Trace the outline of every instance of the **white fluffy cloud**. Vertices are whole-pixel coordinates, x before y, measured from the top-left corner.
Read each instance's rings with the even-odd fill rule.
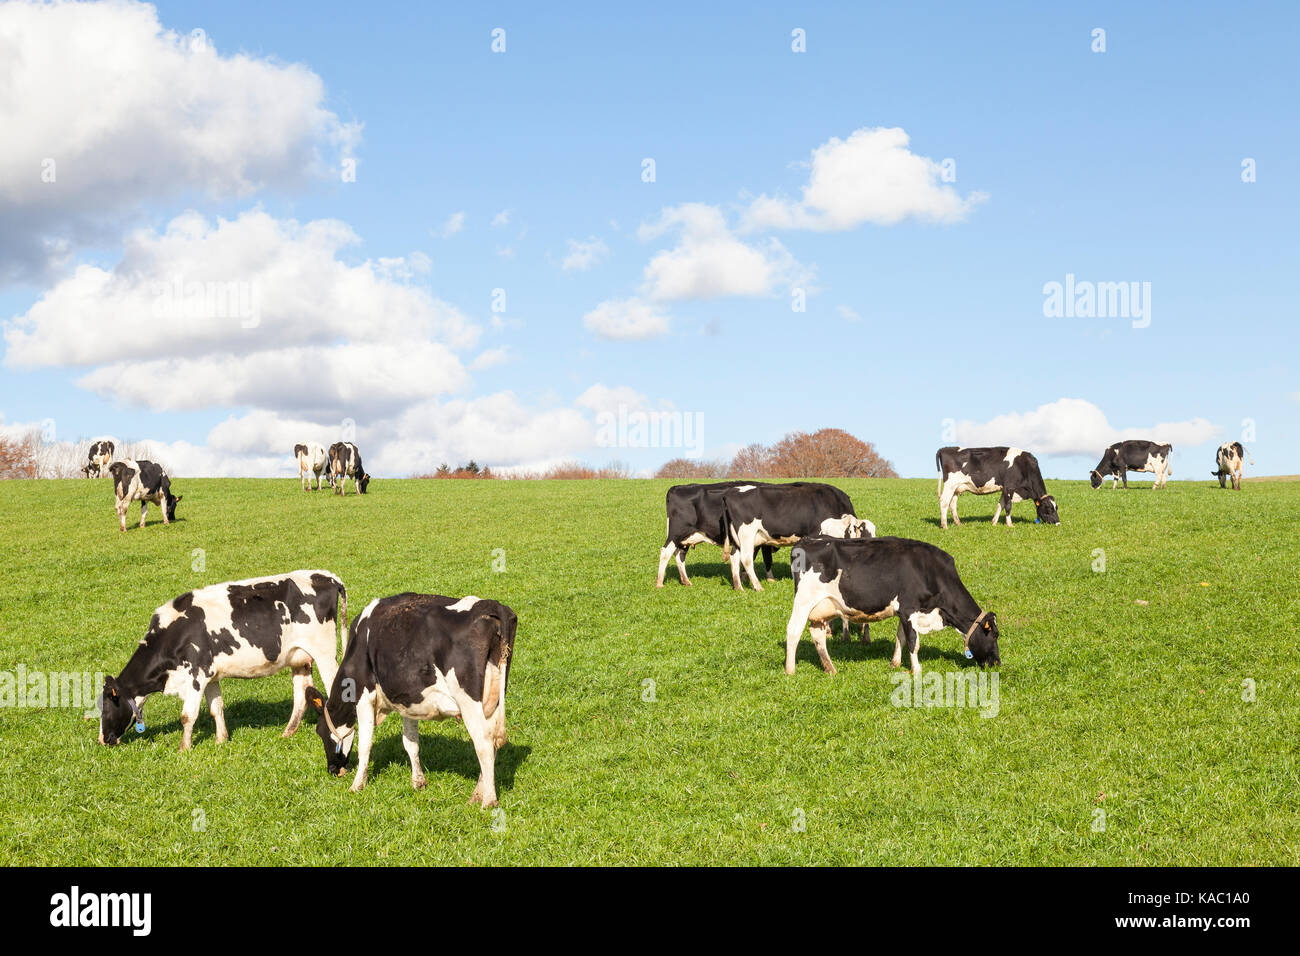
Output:
[[[325,91],[320,77],[302,65],[281,63],[241,53],[223,57],[203,34],[181,36],[162,27],[152,5],[122,0],[110,3],[0,3],[0,125],[5,143],[0,160],[0,281],[43,276],[79,246],[114,239],[144,204],[194,192],[216,197],[244,196],[267,186],[292,186],[339,169],[338,161],[355,147],[360,131],[324,107]]]
[[[359,240],[345,224],[329,220],[300,223],[276,219],[257,209],[232,220],[210,221],[192,212],[175,218],[163,232],[140,231],[127,238],[120,262],[111,271],[85,264],[48,291],[28,311],[4,324],[5,363],[13,367],[92,366],[157,359],[225,362],[223,357],[275,352],[336,344],[338,340],[395,342],[439,340],[452,350],[471,347],[479,337],[478,327],[410,279],[425,267],[421,256],[346,264],[338,254]],[[316,387],[341,393],[342,384],[321,379]],[[434,371],[448,373],[445,361]]]
[[[599,337],[611,340],[632,340],[653,338],[666,334],[669,329],[669,318],[652,304],[636,298],[616,300],[605,300],[583,316],[584,326]]]
[[[775,237],[757,244],[744,243],[732,233],[721,210],[715,206],[699,203],[688,203],[664,209],[656,222],[641,225],[637,233],[642,240],[655,238],[675,229],[679,234],[676,246],[653,255],[644,272],[645,294],[655,301],[671,301],[733,296],[759,296],[769,294],[779,284],[792,285],[808,274]]]
[[[908,218],[943,223],[964,220],[972,208],[988,197],[975,191],[963,197],[952,185],[943,182],[941,162],[910,152],[908,134],[900,128],[861,128],[843,140],[834,137],[812,151],[810,176],[799,201],[764,194],[751,202],[742,222],[743,231],[780,229],[847,230],[868,223],[890,226]]]
[[[1120,429],[1110,425],[1100,408],[1084,399],[1063,398],[1026,413],[1009,413],[981,423],[965,420],[956,423],[955,438],[963,446],[1015,445],[1043,456],[1098,456],[1109,444],[1126,439],[1144,439],[1171,443],[1176,447],[1197,445],[1217,438],[1222,429],[1203,418]]]
[[[595,237],[591,237],[584,241],[570,239],[567,243],[567,252],[561,264],[561,268],[566,271],[585,271],[606,258],[609,253],[608,246],[601,240]]]

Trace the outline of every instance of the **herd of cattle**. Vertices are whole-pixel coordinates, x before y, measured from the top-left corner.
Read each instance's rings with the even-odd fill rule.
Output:
[[[418,754],[418,722],[455,717],[464,722],[479,761],[480,775],[470,802],[495,807],[494,755],[506,741],[505,698],[517,626],[516,612],[495,600],[408,593],[375,599],[348,625],[346,587],[338,577],[324,570],[303,571],[207,586],[179,596],[154,610],[146,633],[120,674],[103,682],[99,743],[116,745],[132,726],[144,733],[143,704],[155,692],[181,699],[182,750],[189,750],[201,706],[206,701],[220,743],[228,738],[220,686],[222,678],[252,678],[292,670],[294,699],[285,737],[294,734],[309,705],[314,711],[329,773],[344,777],[355,740],[359,759],[351,790],[364,788],[375,730],[389,712],[400,713],[414,788],[426,785]],[[924,541],[878,536],[875,524],[858,516],[848,495],[832,485],[814,482],[727,481],[672,486],[666,494],[667,536],[660,556],[656,586],[662,588],[668,562],[675,559],[682,585],[690,585],[684,558],[697,543],[719,545],[730,563],[732,587],[743,591],[742,570],[755,590],[763,590],[754,568],[755,551],[760,552],[770,582],[774,549],[790,546],[795,593],[786,631],[785,671],[792,675],[803,631],[809,630],[824,671],[836,673],[825,644],[835,617],[843,622],[842,637],[857,623],[866,642],[871,622],[899,618],[892,665],[899,668],[906,650],[912,675],[920,675],[920,637],[951,626],[963,636],[964,656],[980,666],[1000,665],[997,614],[981,606],[962,582],[952,555]],[[1019,448],[945,448],[936,453],[940,523],[946,529],[949,513],[958,526],[957,499],[963,493],[1000,494],[994,525],[1019,502],[1033,501],[1038,522],[1060,524],[1055,500],[1047,491],[1035,456]],[[163,468],[147,460],[113,461],[114,445],[94,442],[83,475],[113,477],[121,529],[131,500],[141,500],[141,527],[148,502],[158,504],[169,524],[179,501]],[[354,444],[338,441],[327,450],[310,442],[294,447],[304,491],[323,476],[339,495],[348,476],[363,495],[370,480]],[[1152,472],[1160,489],[1170,473],[1171,445],[1125,440],[1109,447],[1091,477],[1094,489],[1107,477],[1126,484],[1127,471]],[[1214,475],[1240,489],[1244,447],[1236,441],[1219,447]],[[313,662],[328,692],[323,694],[310,684]]]
[[[807,627],[825,672],[836,673],[825,644],[834,618],[842,620],[842,636],[848,638],[852,623],[862,624],[862,640],[869,641],[869,623],[898,616],[899,623],[891,665],[898,668],[906,649],[912,674],[919,675],[919,637],[951,626],[963,635],[964,656],[982,666],[1000,664],[996,614],[981,607],[963,584],[952,555],[928,543],[895,537],[877,537],[874,523],[858,517],[849,496],[834,486],[811,482],[775,483],[732,481],[675,485],[666,494],[667,535],[660,553],[656,587],[662,588],[668,563],[675,559],[681,584],[690,585],[684,560],[691,547],[704,542],[721,547],[730,564],[733,588],[743,591],[742,568],[754,590],[763,590],[754,569],[755,548],[761,549],[767,580],[772,580],[772,552],[779,547],[792,546],[791,569],[795,584],[793,607],[786,629],[786,673],[794,673],[798,642]],[[1016,447],[948,448],[936,452],[940,525],[947,530],[949,514],[958,526],[957,498],[964,493],[1001,495],[992,524],[1003,518],[1011,526],[1013,505],[1032,500],[1038,523],[1060,524],[1055,498],[1048,493],[1035,455]],[[1171,472],[1172,445],[1127,439],[1109,446],[1089,478],[1096,489],[1108,478],[1127,487],[1128,471],[1154,473],[1154,489],[1164,488]],[[1224,488],[1227,476],[1240,489],[1244,447],[1233,441],[1218,448],[1215,474]]]

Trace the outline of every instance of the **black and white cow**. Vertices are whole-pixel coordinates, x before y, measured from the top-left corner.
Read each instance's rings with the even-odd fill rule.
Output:
[[[345,495],[345,479],[351,477],[354,482],[354,490],[361,494],[365,494],[371,477],[364,472],[360,454],[356,446],[350,442],[335,442],[329,448],[329,466],[335,493]]]
[[[108,470],[113,478],[117,512],[121,531],[126,531],[126,513],[131,503],[136,500],[141,501],[140,528],[145,526],[147,504],[151,502],[159,506],[163,516],[163,524],[169,524],[175,517],[176,507],[183,496],[172,496],[169,477],[160,465],[147,460],[124,459],[110,465]]]
[[[685,558],[690,548],[697,544],[707,543],[722,547],[726,558],[730,559],[730,548],[724,525],[723,491],[743,485],[766,484],[761,482],[732,480],[712,483],[693,483],[672,486],[666,494],[667,530],[666,542],[661,550],[656,587],[663,588],[667,563],[675,557],[681,583],[688,586],[692,584],[686,573]],[[773,548],[769,545],[762,545],[762,555],[768,580],[772,580],[772,560]]]
[[[110,440],[99,440],[91,443],[88,453],[88,461],[81,471],[84,477],[91,478],[105,477],[115,454],[115,444]]]
[[[1222,443],[1218,449],[1216,456],[1216,471],[1211,474],[1218,478],[1221,489],[1227,487],[1226,478],[1231,477],[1233,490],[1240,490],[1241,486],[1243,469],[1243,458],[1249,458],[1250,463],[1254,465],[1253,458],[1249,457],[1241,442],[1235,441]]]
[[[357,741],[358,767],[350,791],[364,788],[374,733],[387,714],[396,711],[402,718],[404,747],[410,759],[413,788],[422,789],[426,782],[419,760],[418,721],[460,717],[471,739],[480,765],[480,776],[470,801],[486,808],[498,805],[494,774],[496,751],[506,743],[505,704],[509,667],[517,629],[517,615],[504,604],[471,596],[460,598],[406,593],[372,601],[354,622],[342,662],[327,701],[313,688],[307,689],[308,700],[318,712],[317,730],[324,745],[328,772],[345,776],[352,741]]]
[[[1143,440],[1125,440],[1113,444],[1106,449],[1099,464],[1090,474],[1091,487],[1099,488],[1107,476],[1114,479],[1113,489],[1122,482],[1127,489],[1127,472],[1149,472],[1155,475],[1153,490],[1163,488],[1172,472],[1171,461],[1172,445]]]
[[[300,473],[301,490],[309,490],[312,476],[315,475],[316,485],[315,490],[320,490],[322,477],[332,486],[334,482],[332,472],[329,468],[329,459],[323,446],[316,443],[301,443],[295,445],[294,450]]]
[[[946,529],[949,510],[956,525],[961,525],[957,512],[957,498],[963,493],[988,494],[1001,492],[1001,496],[992,523],[996,524],[1005,510],[1007,527],[1012,525],[1011,510],[1014,503],[1031,499],[1035,504],[1038,520],[1050,524],[1060,524],[1054,497],[1047,493],[1036,456],[1021,449],[1008,446],[968,448],[949,446],[937,450],[936,461],[939,473],[938,495],[941,512],[941,526]]]
[[[823,534],[839,537],[875,537],[876,529],[872,522],[857,518],[850,497],[840,489],[823,483],[801,482],[788,484],[768,484],[746,483],[724,490],[723,497],[725,527],[731,549],[730,559],[733,588],[743,590],[740,574],[742,565],[754,590],[764,590],[753,569],[754,548],[764,545],[782,547],[795,543],[806,535]]]
[[[1000,664],[996,615],[981,608],[963,584],[951,555],[929,543],[896,537],[850,540],[818,535],[803,538],[791,553],[796,585],[792,612],[786,630],[786,674],[794,674],[798,643],[807,625],[826,673],[836,673],[825,646],[832,618],[839,617],[864,624],[897,616],[900,622],[891,666],[900,667],[903,648],[909,652],[911,673],[920,675],[918,652],[920,636],[951,626],[962,634],[966,654],[981,666]]]
[[[342,581],[326,570],[299,570],[288,574],[212,585],[183,594],[154,611],[147,633],[119,675],[105,678],[99,738],[101,744],[117,744],[133,721],[143,730],[143,705],[148,696],[157,692],[181,698],[182,751],[189,750],[201,703],[206,700],[216,725],[217,742],[228,740],[219,681],[224,678],[252,678],[272,675],[287,667],[293,671],[293,709],[284,737],[294,734],[304,713],[313,660],[325,682],[332,681],[336,672],[336,623],[341,602],[344,633],[347,625],[347,595]]]

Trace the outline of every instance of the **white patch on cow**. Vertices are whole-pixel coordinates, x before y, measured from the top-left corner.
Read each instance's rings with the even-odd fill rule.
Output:
[[[942,630],[946,625],[938,608],[928,612],[913,612],[908,619],[909,623],[918,635],[922,635]]]
[[[368,618],[381,599],[379,598],[375,598],[369,603],[355,620],[358,624],[362,621]]]
[[[158,619],[158,624],[160,629],[165,629],[182,616],[182,612],[178,611],[174,600],[159,607],[155,612]]]
[[[744,485],[740,486],[736,486],[733,490],[739,492],[747,492],[753,490],[757,486],[753,485]]]
[[[703,543],[715,543],[711,538],[704,534],[698,531],[693,533],[683,540],[682,544],[686,547]]]
[[[1009,467],[1019,455],[1023,453],[1023,449],[1012,447],[1010,447],[1004,459],[1005,462]]]
[[[462,598],[454,604],[448,605],[447,609],[452,611],[461,612],[469,612],[480,599],[475,596],[471,595]]]

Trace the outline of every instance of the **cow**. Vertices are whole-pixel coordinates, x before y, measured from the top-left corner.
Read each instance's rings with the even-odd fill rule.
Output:
[[[354,482],[354,491],[365,495],[370,478],[364,471],[360,454],[356,446],[349,442],[335,442],[329,448],[329,466],[335,493],[345,495],[345,481],[350,476]]]
[[[755,591],[764,590],[753,570],[754,547],[765,545],[780,547],[792,544],[804,536],[818,533],[839,537],[875,537],[875,524],[857,517],[848,495],[834,486],[819,483],[801,482],[789,484],[741,484],[723,491],[724,523],[731,549],[730,559],[733,587],[743,591],[740,573],[742,565]]]
[[[786,674],[794,674],[798,643],[807,625],[825,673],[837,673],[825,646],[832,618],[839,617],[864,624],[898,616],[899,626],[891,667],[900,667],[903,648],[908,650],[912,675],[921,674],[918,653],[920,636],[950,626],[962,633],[965,655],[981,667],[1000,664],[996,615],[981,608],[959,578],[953,556],[929,543],[896,537],[850,540],[816,534],[802,539],[791,554],[796,586],[792,612],[786,628]]]
[[[121,531],[126,532],[126,513],[132,501],[141,501],[140,528],[144,528],[148,503],[151,502],[159,506],[163,516],[163,523],[168,524],[175,519],[176,507],[183,496],[172,496],[170,479],[162,467],[152,461],[144,460],[123,459],[110,465],[108,470],[113,478],[117,512]]]
[[[329,460],[325,449],[317,443],[301,443],[295,445],[294,450],[299,469],[302,490],[306,491],[310,489],[311,479],[314,474],[316,481],[316,490],[320,490],[323,475],[330,485],[334,484],[333,474],[329,467]]]
[[[310,687],[306,698],[318,713],[317,731],[324,745],[328,773],[344,777],[353,740],[357,741],[358,765],[350,790],[357,793],[365,786],[374,733],[387,714],[396,710],[402,717],[403,745],[410,759],[412,787],[422,789],[426,782],[419,760],[418,721],[460,717],[469,734],[479,762],[480,776],[469,802],[486,808],[498,805],[494,774],[495,752],[506,743],[505,703],[509,669],[518,622],[514,610],[496,601],[469,596],[459,599],[436,595],[405,593],[372,601],[354,622],[341,665],[327,699]]]
[[[88,453],[88,462],[81,470],[83,477],[96,478],[105,476],[115,453],[115,444],[110,440],[99,440],[91,443]]]
[[[1012,526],[1012,504],[1031,499],[1035,504],[1038,522],[1060,524],[1055,498],[1047,493],[1035,455],[1018,448],[1005,446],[970,448],[947,446],[936,451],[936,463],[939,474],[938,496],[941,513],[941,527],[946,529],[949,510],[955,523],[960,526],[957,510],[957,498],[966,491],[979,495],[1001,492],[1001,496],[992,523],[996,524],[1005,510],[1007,527]]]
[[[185,593],[155,610],[145,636],[119,675],[105,678],[102,701],[99,743],[116,745],[134,720],[137,732],[144,732],[143,705],[148,696],[158,692],[181,699],[182,751],[189,751],[201,704],[205,699],[215,723],[218,744],[228,739],[219,680],[268,676],[289,667],[293,674],[293,709],[283,737],[294,734],[304,713],[313,660],[323,680],[331,683],[337,670],[336,620],[340,603],[343,634],[347,625],[347,594],[342,580],[326,570],[299,570],[286,574],[212,585]]]
[[[1227,488],[1226,479],[1230,476],[1232,480],[1232,488],[1237,491],[1241,488],[1243,465],[1243,458],[1248,458],[1251,464],[1255,464],[1240,441],[1222,443],[1218,449],[1216,457],[1217,470],[1210,473],[1219,479],[1220,488]]]
[[[691,586],[685,567],[685,558],[690,548],[696,544],[707,543],[723,547],[725,558],[730,559],[730,548],[723,521],[723,493],[726,489],[743,485],[765,484],[761,482],[731,480],[712,483],[698,483],[675,485],[666,492],[667,532],[666,540],[661,552],[656,587],[663,588],[667,563],[675,557],[681,584]],[[767,579],[772,581],[772,545],[761,545]]]
[[[1127,471],[1148,472],[1155,474],[1153,490],[1165,487],[1168,477],[1172,472],[1170,460],[1172,445],[1143,440],[1125,440],[1113,444],[1106,449],[1099,464],[1090,474],[1090,483],[1094,489],[1099,488],[1107,477],[1114,479],[1112,490],[1122,482],[1127,490]]]

